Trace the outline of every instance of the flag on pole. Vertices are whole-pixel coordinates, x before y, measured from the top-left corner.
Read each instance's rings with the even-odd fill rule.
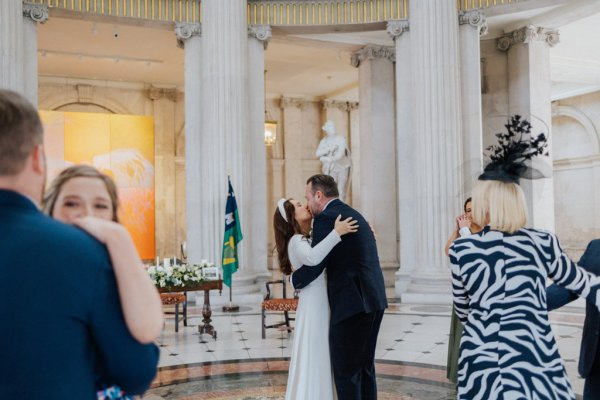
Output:
[[[243,238],[240,226],[236,200],[230,177],[228,179],[228,192],[225,215],[225,227],[222,253],[223,281],[227,286],[231,287],[232,275],[238,270],[238,258],[237,245]]]

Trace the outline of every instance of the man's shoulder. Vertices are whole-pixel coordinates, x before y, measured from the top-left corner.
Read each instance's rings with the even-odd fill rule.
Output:
[[[85,256],[90,261],[97,257],[105,258],[107,253],[105,247],[93,237],[81,229],[71,225],[65,224],[42,214],[33,217],[36,225],[27,230],[30,232],[32,241],[35,241],[43,247],[52,251],[71,253],[74,255],[80,255]]]

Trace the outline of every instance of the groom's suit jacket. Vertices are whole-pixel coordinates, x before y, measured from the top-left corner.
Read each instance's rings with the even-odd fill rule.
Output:
[[[342,241],[336,245],[326,258],[318,266],[305,266],[292,273],[292,283],[296,289],[301,289],[306,286],[320,275],[324,268],[327,268],[327,282],[329,302],[331,311],[331,323],[334,324],[347,318],[360,313],[369,313],[385,309],[387,305],[383,275],[380,265],[374,235],[369,225],[360,213],[336,198],[328,204],[324,211],[315,217],[313,225],[312,245],[313,247],[326,237],[333,229],[337,216],[341,215],[343,220],[350,217],[358,221],[359,227],[357,232],[342,236]]]
[[[578,371],[581,376],[588,379],[600,379],[598,376],[594,377],[590,376],[590,372],[594,364],[595,359],[600,356],[600,313],[595,304],[586,301],[586,315],[583,330]],[[590,241],[584,254],[578,263],[578,265],[590,272],[600,276],[600,239]],[[549,311],[560,307],[578,298],[577,295],[560,286],[554,284],[547,288],[547,307]]]
[[[149,386],[156,373],[158,349],[154,344],[142,345],[133,338],[125,325],[114,275],[106,248],[92,237],[77,228],[63,224],[42,214],[31,200],[13,191],[0,189],[0,318],[0,344],[0,399],[39,400],[57,400],[62,399],[97,400],[96,391],[99,377],[107,384],[116,384],[131,394],[143,393]]]

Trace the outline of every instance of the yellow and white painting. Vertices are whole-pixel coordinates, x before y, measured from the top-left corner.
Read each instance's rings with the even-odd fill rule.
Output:
[[[120,205],[119,220],[130,232],[142,259],[154,259],[155,255],[154,150],[154,123],[152,117],[140,116],[48,111],[40,111],[45,131],[45,145],[48,162],[48,178],[50,182],[65,167],[76,164],[90,164],[114,179],[118,188]]]

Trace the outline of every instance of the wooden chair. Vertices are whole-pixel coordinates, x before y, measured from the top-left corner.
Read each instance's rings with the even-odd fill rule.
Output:
[[[266,329],[271,328],[277,328],[285,325],[288,332],[289,332],[293,329],[290,324],[290,322],[296,319],[289,316],[289,312],[296,312],[298,303],[298,299],[295,295],[294,298],[287,298],[286,293],[286,277],[285,274],[281,280],[266,282],[266,287],[267,293],[261,305],[262,321],[262,338],[265,339],[266,335]],[[271,325],[266,324],[266,311],[272,311],[283,312],[284,316],[284,320]],[[274,298],[271,294],[271,286],[277,284],[283,284],[283,298]]]
[[[183,320],[184,326],[187,326],[187,297],[186,292],[180,293],[173,292],[173,293],[160,293],[161,300],[163,305],[174,305],[175,307],[174,316],[175,314],[175,332],[178,332],[178,325],[180,321]],[[179,304],[183,304],[183,315],[181,319],[179,315]],[[165,312],[165,314],[171,314],[171,312]]]

